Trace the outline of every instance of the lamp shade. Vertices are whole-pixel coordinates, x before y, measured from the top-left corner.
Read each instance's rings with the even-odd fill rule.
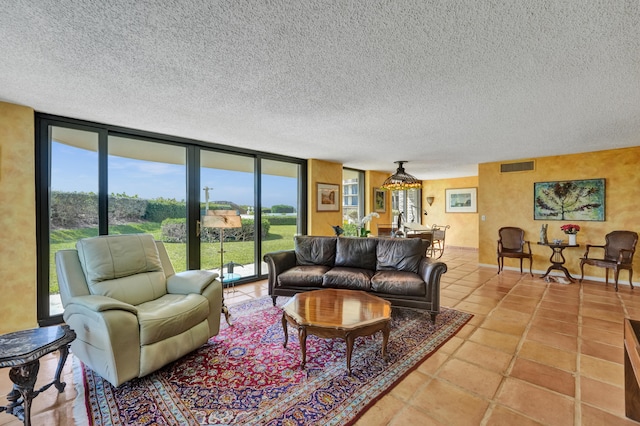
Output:
[[[203,227],[214,228],[238,228],[242,227],[241,220],[240,216],[233,210],[209,210],[205,216],[203,216],[201,222]]]
[[[396,172],[387,178],[381,186],[383,188],[389,190],[397,190],[420,189],[423,183],[413,176],[408,174],[404,169],[402,165],[408,161],[395,161],[398,165]]]

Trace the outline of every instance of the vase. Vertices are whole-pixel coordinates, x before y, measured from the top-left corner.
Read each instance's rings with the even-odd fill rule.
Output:
[[[571,245],[577,245],[576,239],[577,235],[578,234],[568,234],[568,244]]]

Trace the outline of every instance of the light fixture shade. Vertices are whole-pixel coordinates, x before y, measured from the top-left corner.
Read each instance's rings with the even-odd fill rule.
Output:
[[[407,174],[402,165],[408,161],[395,161],[398,165],[397,171],[385,180],[381,187],[388,190],[397,190],[420,189],[422,186],[422,182],[413,176],[409,174]]]
[[[214,228],[238,228],[242,227],[241,218],[235,210],[208,210],[206,215],[202,217],[202,221],[201,222],[203,227]]]

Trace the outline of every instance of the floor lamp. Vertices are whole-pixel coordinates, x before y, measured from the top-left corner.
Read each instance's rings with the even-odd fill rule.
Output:
[[[224,229],[241,228],[242,226],[240,217],[235,210],[207,210],[206,215],[202,217],[201,224],[202,227],[219,229],[220,243],[220,279],[223,289],[224,290]],[[224,291],[223,291],[223,295],[222,310],[225,315],[226,322],[230,324],[229,318],[230,314],[224,302]]]

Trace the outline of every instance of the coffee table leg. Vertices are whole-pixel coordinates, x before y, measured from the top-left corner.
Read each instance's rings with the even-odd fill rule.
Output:
[[[347,365],[348,375],[351,376],[351,357],[355,339],[355,336],[350,333],[345,336],[346,344],[346,355]]]
[[[304,368],[306,364],[306,344],[307,332],[306,327],[300,326],[298,328],[299,339],[302,358],[301,368],[304,369]]]
[[[282,318],[282,323],[284,335],[284,341],[283,346],[285,349],[288,341],[288,335],[287,322],[286,318],[285,313],[283,313]]]
[[[390,323],[388,322],[382,330],[383,337],[382,350],[382,356],[385,361],[389,360],[388,359],[388,355],[387,346],[389,338],[390,332]]]

